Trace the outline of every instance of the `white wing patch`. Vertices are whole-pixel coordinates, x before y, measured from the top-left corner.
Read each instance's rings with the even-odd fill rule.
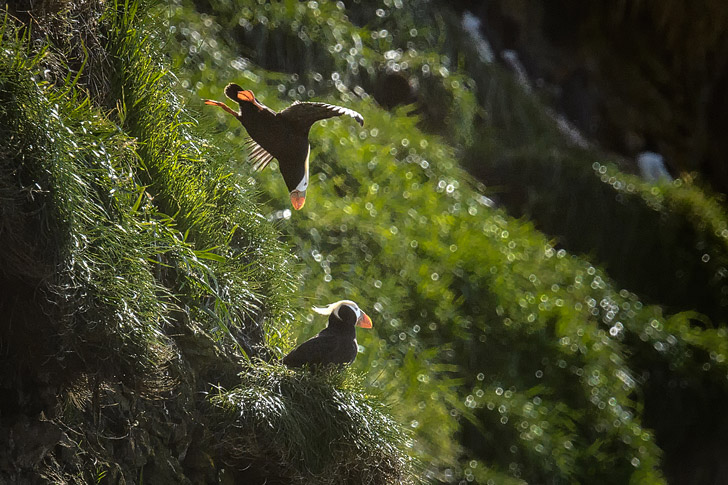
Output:
[[[340,106],[318,102],[305,102],[295,101],[295,102],[278,114],[278,115],[295,121],[301,123],[307,127],[320,120],[343,115],[349,116],[355,119],[359,124],[363,126],[363,116],[359,113],[351,109]]]
[[[258,171],[263,170],[270,162],[274,157],[251,138],[248,138],[244,143],[249,152],[249,160],[253,165],[254,169]]]
[[[335,105],[326,104],[324,103],[320,103],[325,107],[329,109],[338,115],[346,115],[351,117],[355,119],[359,124],[363,126],[363,116],[358,112],[351,109]]]

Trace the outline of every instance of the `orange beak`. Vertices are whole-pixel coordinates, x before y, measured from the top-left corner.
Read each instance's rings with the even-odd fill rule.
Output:
[[[300,210],[304,206],[305,202],[305,191],[294,190],[290,192],[290,198],[292,206],[296,210]]]
[[[237,96],[239,100],[249,102],[256,106],[260,110],[264,109],[257,101],[253,94],[253,92],[249,90],[244,90],[238,92]]]
[[[356,324],[358,326],[362,328],[372,328],[372,322],[370,318],[367,314],[363,313],[362,314]]]

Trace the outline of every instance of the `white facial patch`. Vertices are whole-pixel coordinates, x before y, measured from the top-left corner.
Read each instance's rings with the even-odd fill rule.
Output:
[[[329,315],[333,313],[337,318],[340,317],[338,313],[341,307],[345,305],[349,306],[355,313],[358,320],[363,313],[360,309],[356,303],[350,300],[342,300],[337,302],[333,303],[322,308],[318,307],[313,307],[314,311],[322,315]]]
[[[305,161],[305,171],[304,175],[302,179],[297,186],[295,190],[301,192],[305,192],[308,186],[309,182],[309,165],[310,149],[310,145],[308,145],[307,155]]]

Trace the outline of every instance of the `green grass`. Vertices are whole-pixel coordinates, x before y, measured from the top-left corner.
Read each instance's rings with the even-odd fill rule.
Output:
[[[498,67],[478,64],[456,31],[454,13],[425,3],[382,2],[382,15],[360,3],[240,2],[211,5],[217,15],[199,14],[190,3],[178,2],[150,12],[144,3],[98,3],[39,18],[35,36],[8,18],[4,23],[0,53],[0,221],[1,309],[11,322],[1,330],[3,386],[22,390],[0,400],[3,416],[59,435],[35,470],[23,470],[25,479],[87,484],[96,480],[192,483],[263,479],[285,483],[334,483],[342,477],[358,483],[444,482],[513,483],[660,483],[675,457],[719,443],[725,422],[714,410],[728,399],[725,331],[719,318],[706,318],[692,295],[676,307],[661,289],[647,295],[621,276],[605,251],[606,271],[535,229],[560,216],[564,171],[543,176],[547,162],[564,157],[577,168],[567,177],[601,203],[614,198],[632,213],[673,235],[687,227],[691,232],[669,246],[688,258],[667,268],[695,268],[694,250],[711,275],[724,264],[725,215],[720,202],[691,184],[651,187],[600,162],[594,153],[570,151],[549,122],[538,99],[525,95]],[[275,168],[253,174],[239,145],[244,131],[234,119],[201,104],[201,98],[222,99],[222,87],[231,80],[253,89],[262,101],[276,110],[299,98],[344,104],[365,114],[364,129],[345,118],[319,123],[312,130],[312,181],[305,210],[291,214],[286,190]],[[375,330],[358,332],[362,350],[350,371],[325,375],[290,371],[273,362],[294,344],[321,329],[308,307],[350,297],[372,316]],[[461,168],[462,153],[505,174],[514,166],[525,168],[519,179],[530,191],[535,223],[513,218],[482,196],[493,195]],[[399,70],[417,87],[417,103],[385,112],[372,98],[382,72]],[[617,219],[581,236],[610,241]],[[706,302],[720,306],[721,278],[711,282]],[[84,36],[64,35],[58,24],[87,26]],[[164,54],[172,57],[173,71],[164,70]],[[590,215],[583,212],[573,226],[578,229]],[[19,479],[0,466],[1,479]]]
[[[50,321],[46,322],[58,336],[58,357],[69,351],[82,361],[115,348],[109,357],[113,371],[142,374],[166,363],[165,338],[162,331],[172,302],[168,291],[155,281],[148,261],[156,255],[158,243],[151,227],[131,215],[139,193],[124,175],[124,170],[135,154],[127,148],[130,140],[92,110],[90,101],[70,88],[52,89],[47,84],[38,86],[31,78],[33,70],[39,70],[44,52],[27,58],[17,51],[6,50],[3,59],[3,92],[6,97],[2,111],[4,132],[4,192],[12,195],[6,210],[8,221],[19,220],[18,224],[8,224],[12,250],[6,256],[16,273],[43,282],[56,304],[44,305]],[[13,35],[12,27],[5,23],[5,38]],[[22,48],[26,43],[19,39],[16,45]],[[22,264],[30,260],[30,268]]]
[[[692,400],[696,426],[708,434],[718,420],[711,403],[726,396],[723,330],[694,326],[698,313],[667,313],[660,305],[648,304],[627,286],[584,258],[572,255],[533,227],[543,223],[515,219],[483,198],[483,186],[463,171],[457,155],[470,147],[489,146],[491,151],[474,152],[484,164],[511,153],[512,146],[527,139],[531,156],[566,152],[566,142],[555,132],[537,99],[526,95],[496,67],[478,66],[478,86],[471,84],[472,54],[436,51],[453,39],[434,36],[431,26],[449,22],[445,13],[422,26],[415,23],[428,14],[423,8],[383,4],[384,18],[358,4],[274,2],[266,7],[243,1],[228,6],[215,4],[213,14],[199,14],[182,1],[171,12],[170,29],[176,41],[169,46],[191,98],[219,98],[225,83],[235,81],[252,90],[266,104],[276,110],[299,98],[343,104],[364,114],[364,129],[340,119],[317,124],[312,130],[312,181],[305,210],[288,215],[286,191],[275,169],[252,175],[241,150],[233,157],[237,169],[254,177],[272,217],[278,217],[304,267],[300,303],[351,297],[372,315],[376,333],[358,335],[365,350],[353,365],[391,400],[392,413],[415,430],[415,447],[430,479],[451,482],[462,480],[548,482],[663,483],[662,447],[676,457],[688,434],[669,424],[680,416],[680,406],[661,406],[657,397],[683,385],[678,401]],[[436,87],[414,105],[387,112],[376,105],[369,90],[379,72],[396,65],[413,81]],[[698,190],[665,188],[686,207],[720,227],[720,209],[706,211]],[[213,111],[222,143],[238,146],[244,133],[232,117]],[[593,156],[583,151],[573,156],[584,168],[573,172],[586,188],[611,182],[592,170]],[[551,201],[534,183],[539,170],[525,164],[523,168],[536,200]],[[544,188],[560,198],[570,186],[556,174]],[[642,205],[652,189],[630,178],[645,199],[630,201],[630,207]],[[394,56],[417,69],[386,61],[382,51],[400,49]],[[676,219],[692,220],[673,208],[648,215],[656,221],[674,210]],[[427,109],[447,121],[433,126]],[[317,331],[313,327],[300,330],[300,340]],[[463,105],[452,101],[452,92],[463,96]],[[290,58],[276,54],[286,51],[301,53]],[[609,239],[597,228],[593,237]],[[303,30],[304,39],[291,34]]]
[[[282,477],[289,477],[289,483],[333,484],[338,483],[409,483],[413,481],[412,465],[398,450],[408,446],[408,438],[390,417],[379,396],[371,396],[362,392],[364,383],[361,377],[349,372],[334,371],[314,373],[290,370],[278,364],[269,365],[259,362],[240,373],[241,381],[234,389],[220,389],[211,398],[214,412],[221,418],[216,431],[217,444],[228,463],[238,464],[238,469],[243,470],[251,463],[268,464],[238,478],[251,480],[255,477],[274,481]]]
[[[728,232],[724,231],[728,220],[721,197],[691,178],[679,179],[672,183],[650,184],[633,175],[620,172],[616,164],[601,154],[561,148],[546,151],[537,143],[529,143],[515,150],[486,140],[468,152],[465,163],[497,187],[495,198],[515,214],[532,219],[538,228],[553,236],[561,247],[584,254],[603,265],[620,285],[638,293],[647,301],[664,305],[671,314],[692,309],[704,313],[715,325],[722,326],[725,321],[728,287],[724,269],[728,256]]]
[[[274,97],[283,94],[288,101],[335,93],[344,105],[359,97],[366,99],[377,93],[385,74],[395,72],[410,82],[414,103],[406,109],[419,114],[419,127],[442,136],[455,150],[461,164],[488,187],[489,193],[515,217],[527,217],[564,248],[606,267],[615,281],[651,302],[668,306],[670,313],[694,309],[710,317],[718,326],[725,321],[728,288],[722,268],[728,256],[727,238],[708,228],[722,226],[728,218],[715,193],[685,178],[680,186],[659,188],[672,203],[656,206],[635,193],[649,193],[654,187],[618,169],[636,171],[634,164],[598,150],[579,150],[557,130],[544,105],[545,94],[525,92],[499,65],[482,62],[460,25],[458,16],[448,8],[431,8],[431,2],[424,0],[401,5],[392,2],[339,4],[327,1],[312,3],[277,1],[262,9],[255,3],[214,4],[215,17],[205,16],[216,36],[181,39],[179,52],[185,51],[184,66],[200,70],[188,83],[199,96],[220,95],[209,89],[221,71],[227,76],[241,75],[252,84],[268,83]],[[188,18],[173,26],[173,34],[179,36]],[[260,76],[251,63],[277,74]],[[624,241],[622,250],[611,247],[614,239]],[[236,46],[228,55],[221,55],[224,45]],[[610,168],[607,178],[592,166]],[[633,267],[644,265],[644,271],[633,271]]]
[[[160,63],[160,39],[142,2],[114,2],[67,9],[52,16],[37,15],[37,31],[48,35],[33,38],[26,27],[7,17],[3,26],[0,49],[0,131],[0,192],[3,196],[0,236],[8,249],[1,254],[3,309],[10,319],[0,335],[4,348],[2,385],[23,390],[2,399],[2,417],[46,430],[42,459],[21,473],[0,466],[0,481],[22,479],[73,483],[143,481],[150,483],[216,483],[224,475],[245,471],[225,463],[229,451],[213,445],[212,426],[242,426],[259,433],[255,415],[248,420],[207,414],[210,389],[242,389],[274,368],[263,363],[291,349],[290,327],[302,314],[291,300],[297,272],[287,244],[256,202],[257,192],[244,175],[231,172],[227,154],[204,138],[174,85],[175,79]],[[406,440],[384,407],[374,405],[356,380],[349,379],[337,390],[342,381],[316,381],[315,389],[322,397],[339,396],[338,404],[359,409],[343,416],[326,407],[336,420],[318,422],[326,438],[369,446],[370,456],[331,454],[326,469],[366,472],[384,484],[411,478]],[[246,468],[262,473],[273,466],[266,435],[261,434],[246,445]],[[310,452],[292,468],[280,472],[282,482],[319,480]],[[93,28],[83,34],[98,43],[78,46],[79,36],[51,35],[58,25],[61,33],[77,24]],[[310,382],[291,379],[280,399],[308,393]],[[260,386],[246,397],[264,400],[283,391]],[[11,446],[37,446],[33,434]],[[300,451],[312,443],[293,443]]]
[[[111,31],[123,37],[110,39],[112,57],[119,63],[113,71],[120,77],[111,84],[118,87],[114,93],[121,103],[115,114],[120,124],[139,141],[139,157],[138,176],[162,213],[173,217],[176,230],[197,249],[194,256],[177,265],[189,279],[184,283],[192,295],[205,300],[195,318],[210,321],[221,332],[230,326],[249,327],[249,334],[259,340],[250,343],[247,352],[260,343],[264,332],[257,317],[263,315],[274,320],[289,318],[286,298],[290,291],[288,257],[284,247],[278,244],[274,230],[259,214],[251,201],[252,193],[241,178],[230,173],[223,157],[207,156],[216,152],[193,134],[190,126],[195,122],[182,111],[181,100],[173,94],[162,70],[154,62],[154,44],[145,40],[141,27],[126,26],[134,21],[132,10],[129,19],[121,18]],[[272,342],[274,347],[280,347],[282,342]]]

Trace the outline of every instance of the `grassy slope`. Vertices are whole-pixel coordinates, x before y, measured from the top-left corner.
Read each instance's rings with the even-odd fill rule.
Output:
[[[373,483],[397,483],[411,479],[404,435],[353,375],[306,376],[255,359],[277,355],[291,346],[287,328],[299,313],[290,304],[293,269],[287,246],[279,242],[274,228],[260,213],[244,180],[228,171],[227,160],[196,134],[193,121],[171,89],[169,77],[154,60],[160,57],[155,33],[144,26],[145,12],[134,3],[71,5],[63,11],[34,11],[33,36],[12,19],[5,20],[0,48],[1,139],[0,188],[4,200],[0,233],[8,250],[2,253],[2,309],[8,317],[1,329],[4,398],[0,402],[1,480],[16,483],[90,483],[94,482],[203,483],[262,480],[277,468],[276,483],[335,483],[342,467]],[[320,441],[313,438],[299,418],[301,407],[319,419]],[[290,432],[273,440],[268,438],[271,423]],[[84,25],[82,46],[73,25]],[[320,401],[340,404],[336,409],[317,406]],[[332,439],[342,444],[330,450]]]
[[[369,16],[358,7],[347,10],[332,2],[274,2],[264,8],[250,1],[229,6],[214,4],[215,16],[200,15],[187,5],[170,11],[177,42],[172,44],[182,79],[198,98],[221,98],[222,87],[232,79],[252,89],[262,101],[276,110],[298,98],[343,103],[365,114],[364,130],[345,119],[318,124],[313,130],[313,179],[306,208],[290,215],[285,190],[275,170],[251,176],[267,195],[271,216],[280,218],[305,266],[300,301],[324,299],[343,293],[373,312],[377,336],[359,335],[365,349],[356,366],[367,370],[372,385],[386,389],[402,422],[410,422],[417,434],[417,448],[433,475],[446,482],[463,478],[565,482],[645,483],[661,481],[660,450],[642,420],[652,420],[670,448],[691,433],[670,424],[682,407],[654,406],[656,397],[679,385],[685,389],[678,399],[696,397],[693,413],[710,408],[711,399],[725,400],[725,330],[692,328],[689,313],[666,317],[658,306],[644,306],[636,295],[615,285],[604,272],[560,249],[530,226],[486,205],[477,186],[458,166],[453,146],[421,131],[406,111],[383,112],[366,93],[381,68],[406,68],[427,96],[427,106],[417,105],[426,127],[433,111],[450,120],[438,130],[455,146],[472,143],[473,93],[459,88],[469,82],[444,55],[419,48],[424,43],[441,44],[428,26],[443,21],[423,8],[398,8],[383,4],[384,17]],[[220,112],[221,144],[228,143],[241,173],[247,173],[239,143],[244,132],[235,121]],[[534,113],[532,131],[546,145],[549,135],[562,145],[532,99],[515,108],[522,115]],[[491,101],[505,103],[495,116],[509,108],[508,99],[520,99],[496,69],[489,74]],[[614,177],[645,196],[629,202],[651,204],[649,194],[636,179],[614,173]],[[409,34],[417,48],[389,51]],[[687,205],[688,209],[702,214],[700,199]],[[268,71],[250,62],[248,56],[277,71]],[[481,140],[503,134],[479,132]],[[643,414],[647,404],[655,414]],[[305,327],[302,337],[315,331]]]
[[[348,11],[358,28],[335,3],[276,2],[267,7],[243,3],[214,19],[185,8],[165,8],[176,34],[167,46],[181,64],[177,77],[195,92],[175,96],[156,60],[158,32],[148,39],[133,10],[71,9],[100,39],[76,85],[72,79],[85,59],[75,36],[49,35],[54,47],[38,56],[8,28],[2,40],[2,159],[0,178],[3,201],[2,308],[12,323],[3,327],[2,435],[8,443],[0,461],[3,480],[89,483],[99,480],[195,483],[233,480],[326,483],[344,474],[361,481],[398,482],[406,472],[405,439],[377,402],[382,401],[415,433],[414,449],[431,477],[448,482],[471,478],[480,482],[660,482],[660,453],[648,423],[668,445],[702,432],[706,448],[714,444],[709,432],[676,426],[676,415],[704,414],[704,401],[725,402],[725,331],[691,327],[688,312],[669,317],[613,283],[600,269],[559,249],[530,225],[488,206],[477,185],[458,166],[455,150],[487,135],[474,131],[479,90],[460,89],[473,81],[458,71],[454,53],[435,52],[445,20],[424,2],[402,9],[383,3],[382,18],[359,7]],[[273,108],[310,96],[349,105],[365,114],[365,130],[344,119],[314,128],[314,178],[305,211],[291,215],[282,182],[274,171],[249,176],[237,143],[242,129],[222,116],[219,126],[232,129],[229,153],[202,140],[183,98],[202,110],[197,97],[217,97],[229,79],[242,80]],[[374,316],[376,333],[359,333],[363,349],[353,375],[311,376],[244,360],[243,355],[278,355],[290,345],[288,330],[309,304],[345,297],[356,299]],[[414,71],[422,93],[435,102],[419,106],[421,124],[403,110],[387,114],[367,96],[383,66]],[[267,71],[238,56],[241,52],[283,70],[303,60],[319,68],[296,75]],[[505,109],[514,90],[497,70],[489,79]],[[720,211],[707,214],[689,189],[685,207],[720,224]],[[531,130],[540,133],[538,104],[529,100],[518,112],[534,114]],[[295,268],[273,225],[284,232],[299,258]],[[323,324],[319,320],[293,332],[308,336]],[[311,442],[311,422],[323,428],[322,439]],[[640,190],[641,200],[654,205],[652,190]],[[263,211],[251,200],[260,193],[267,202]],[[291,272],[301,274],[294,293]],[[392,50],[410,39],[411,49]],[[421,131],[422,125],[445,138]]]

